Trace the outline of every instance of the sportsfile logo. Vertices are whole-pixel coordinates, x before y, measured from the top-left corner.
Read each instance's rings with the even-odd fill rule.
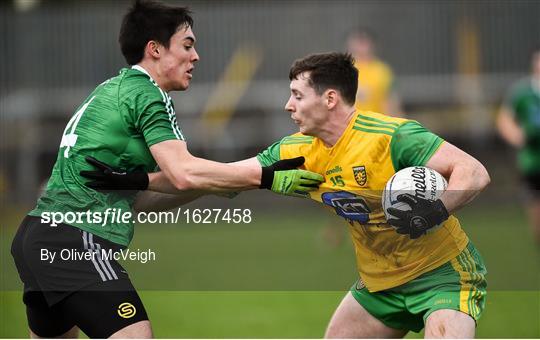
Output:
[[[118,306],[117,312],[120,317],[125,318],[129,318],[133,317],[136,313],[136,309],[135,306],[128,302],[124,302]]]
[[[218,208],[208,209],[182,209],[178,208],[176,211],[142,212],[134,213],[114,208],[107,208],[106,210],[93,212],[88,210],[83,212],[54,212],[46,211],[41,213],[41,223],[46,224],[52,227],[57,227],[62,224],[73,225],[98,225],[103,227],[109,224],[125,224],[134,223],[167,224],[190,223],[201,224],[220,223],[251,223],[252,219],[252,211],[249,209],[222,209]],[[292,182],[287,182],[287,178],[284,184],[292,185]],[[282,190],[288,190],[287,187]]]

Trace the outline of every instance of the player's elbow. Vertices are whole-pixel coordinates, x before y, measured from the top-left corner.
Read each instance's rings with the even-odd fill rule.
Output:
[[[477,163],[474,170],[473,177],[476,181],[476,185],[479,191],[481,191],[487,187],[490,184],[491,180],[490,176],[486,168],[479,162],[477,162]]]
[[[198,189],[197,186],[194,176],[187,171],[181,171],[181,172],[172,176],[171,182],[177,191],[185,191],[189,190]]]
[[[173,166],[169,167],[167,172],[165,171],[167,178],[177,191],[186,191],[190,190],[199,189],[199,185],[200,181],[198,181],[197,176],[197,162],[194,157],[190,157],[184,159]]]

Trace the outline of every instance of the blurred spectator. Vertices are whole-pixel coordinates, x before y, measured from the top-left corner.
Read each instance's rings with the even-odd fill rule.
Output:
[[[530,222],[537,243],[540,247],[540,45],[533,50],[531,57],[531,74],[514,84],[507,95],[497,117],[497,127],[503,139],[518,150],[518,167],[530,192],[530,196],[527,206]]]
[[[376,52],[374,34],[369,30],[365,28],[357,28],[349,32],[346,42],[347,50],[351,53],[355,60],[355,65],[359,71],[358,88],[356,103],[357,110],[366,110],[373,111],[393,116],[402,116],[399,99],[393,88],[394,82],[393,74],[391,68],[377,57]]]

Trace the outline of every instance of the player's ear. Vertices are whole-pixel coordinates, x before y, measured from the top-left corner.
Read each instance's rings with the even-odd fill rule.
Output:
[[[150,40],[146,45],[145,49],[145,53],[149,55],[150,57],[158,59],[159,57],[160,59],[161,44],[160,44],[153,40]]]
[[[328,109],[332,109],[337,105],[338,95],[336,91],[332,89],[328,89],[325,93],[324,98],[325,96],[325,102],[327,106]]]

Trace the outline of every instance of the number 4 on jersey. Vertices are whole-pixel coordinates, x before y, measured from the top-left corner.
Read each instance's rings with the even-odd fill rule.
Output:
[[[60,148],[65,147],[64,154],[64,158],[69,158],[69,152],[70,148],[74,146],[76,143],[78,136],[74,133],[77,125],[79,122],[82,115],[89,105],[93,100],[96,97],[94,96],[77,111],[69,121],[63,133]],[[69,129],[69,134],[68,132]]]

